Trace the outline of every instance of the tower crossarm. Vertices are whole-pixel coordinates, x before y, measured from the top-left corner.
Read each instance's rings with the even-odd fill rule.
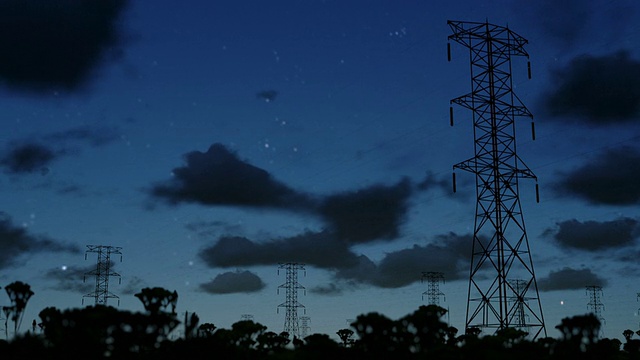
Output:
[[[468,47],[472,47],[480,41],[483,42],[490,41],[494,44],[501,45],[508,49],[510,55],[516,55],[528,57],[529,55],[523,47],[529,42],[524,38],[506,27],[490,24],[487,22],[477,22],[455,21],[450,20],[446,22],[454,33],[447,38]]]

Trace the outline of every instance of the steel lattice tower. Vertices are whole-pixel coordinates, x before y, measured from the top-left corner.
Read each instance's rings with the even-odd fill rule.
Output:
[[[95,270],[85,273],[85,281],[87,276],[95,276],[95,291],[83,296],[83,304],[85,297],[91,297],[95,299],[95,305],[107,305],[107,299],[112,298],[118,299],[118,305],[119,303],[119,297],[109,291],[109,277],[118,277],[120,283],[121,279],[118,273],[111,270],[111,255],[120,254],[120,261],[122,261],[121,247],[106,246],[100,245],[87,245],[87,249],[85,253],[85,261],[87,258],[87,253],[97,253],[97,264]]]
[[[528,316],[525,310],[525,306],[526,298],[523,293],[526,289],[527,283],[525,280],[520,279],[510,280],[510,283],[514,289],[515,295],[511,297],[510,301],[511,301],[515,304],[516,310],[514,321],[514,327],[522,328],[526,328],[527,324]]]
[[[422,293],[423,301],[426,294],[427,296],[429,305],[439,305],[440,296],[444,298],[445,294],[439,290],[439,284],[444,281],[444,274],[441,272],[423,272],[421,280],[422,282],[427,281],[427,291]]]
[[[309,323],[310,321],[310,317],[306,316],[302,316],[301,318],[300,316],[300,338],[304,339],[305,338],[306,338],[310,329]]]
[[[486,23],[447,21],[453,33],[448,38],[470,49],[471,75],[471,92],[451,100],[451,104],[456,104],[472,111],[475,155],[471,158],[455,165],[453,177],[455,190],[455,169],[464,170],[476,174],[476,209],[466,316],[466,328],[488,328],[499,329],[524,326],[533,330],[533,337],[546,332],[536,279],[519,198],[518,182],[520,178],[537,178],[516,154],[515,121],[516,116],[533,117],[512,90],[511,56],[529,56],[523,47],[528,41],[507,28]],[[511,277],[524,279],[523,288],[517,289],[506,280]],[[523,325],[522,308],[531,316]],[[453,108],[450,107],[450,121],[453,126]],[[452,58],[448,42],[448,58]],[[520,301],[509,301],[515,297]]]
[[[586,286],[586,291],[590,298],[590,300],[587,305],[588,309],[594,314],[599,321],[604,324],[605,320],[602,315],[602,310],[604,309],[604,305],[600,300],[603,292],[602,287],[594,285],[589,285],[591,286]]]
[[[297,299],[298,295],[298,290],[303,289],[306,295],[306,289],[298,283],[298,270],[305,270],[304,264],[296,263],[279,263],[278,275],[281,268],[286,270],[286,282],[278,287],[278,293],[281,288],[286,289],[286,298],[285,302],[278,305],[278,309],[284,307],[286,310],[284,326],[284,331],[295,337],[300,338],[298,318],[298,308],[302,308],[306,311],[304,305],[300,304]]]

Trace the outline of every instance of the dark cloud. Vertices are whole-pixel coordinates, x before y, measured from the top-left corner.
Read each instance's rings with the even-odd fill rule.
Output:
[[[95,290],[95,280],[91,277],[84,276],[89,272],[95,269],[95,264],[94,266],[80,267],[70,266],[58,267],[50,270],[45,273],[44,277],[48,280],[54,281],[54,284],[48,288],[56,290],[68,292],[73,292],[83,294],[87,294]]]
[[[629,52],[621,51],[615,54],[604,56],[583,56],[576,58],[567,66],[553,71],[553,88],[543,95],[544,109],[551,115],[563,120],[562,116],[580,117],[593,124],[605,124],[617,122],[637,122],[640,118],[640,62],[630,58]]]
[[[336,277],[343,279],[348,279],[385,288],[395,288],[405,286],[420,280],[420,274],[425,271],[435,271],[444,273],[446,279],[454,280],[464,277],[472,240],[471,234],[461,236],[454,233],[438,236],[436,242],[422,246],[416,245],[412,247],[393,252],[387,253],[380,263],[376,264],[362,254],[356,267],[342,268],[336,273]]]
[[[105,60],[108,51],[117,47],[123,39],[119,29],[118,18],[128,2],[127,0],[5,0],[0,2],[0,23],[3,29],[0,33],[1,60],[0,65],[0,81],[12,88],[39,93],[61,89],[71,91],[78,90],[91,80],[97,66]]]
[[[77,246],[64,244],[56,240],[43,236],[29,234],[25,228],[16,226],[12,222],[10,218],[4,213],[0,213],[0,269],[8,268],[16,265],[17,260],[24,255],[42,252],[66,252],[76,254],[81,251]]]
[[[393,186],[376,185],[360,190],[341,193],[329,196],[323,201],[319,209],[319,213],[330,225],[331,230],[341,239],[354,243],[361,243],[379,239],[392,239],[399,236],[399,228],[403,221],[408,209],[407,201],[412,192],[412,187],[409,179],[404,179]]]
[[[309,206],[309,199],[303,194],[299,193],[273,178],[268,172],[241,160],[224,146],[220,144],[213,144],[206,153],[196,151],[185,154],[186,166],[173,169],[174,178],[168,183],[156,185],[152,188],[151,193],[154,197],[167,200],[171,203],[190,202],[208,205],[231,205],[240,206],[290,208]]]
[[[32,173],[37,172],[45,175],[48,171],[48,165],[61,154],[44,145],[32,142],[30,143],[15,144],[12,148],[7,151],[0,162],[1,165],[4,166],[9,173],[16,174]]]
[[[593,204],[616,205],[634,205],[640,203],[640,184],[638,180],[640,176],[640,152],[632,147],[615,148],[602,153],[581,167],[562,175],[561,179],[554,185],[554,189],[560,194],[573,195],[584,199]]]
[[[199,286],[202,291],[213,294],[247,293],[257,292],[261,290],[265,287],[265,284],[259,276],[249,271],[237,271],[235,272],[227,272],[219,274],[210,282],[204,283]]]
[[[580,289],[585,289],[585,287],[593,285],[598,286],[605,286],[607,282],[595,274],[589,269],[576,270],[569,267],[564,267],[563,269],[556,271],[551,271],[548,276],[538,280],[538,288],[542,291],[567,290]]]
[[[185,155],[186,166],[173,169],[174,178],[170,181],[154,185],[149,191],[152,198],[167,201],[172,204],[190,202],[198,204],[280,209],[319,217],[326,222],[326,229],[341,240],[353,243],[362,243],[382,239],[392,239],[398,237],[408,209],[408,201],[415,188],[409,179],[404,179],[393,185],[374,185],[358,190],[341,192],[325,196],[315,196],[294,190],[285,184],[276,180],[266,171],[239,159],[237,155],[220,144],[213,144],[206,153],[195,151]]]
[[[244,237],[222,236],[216,244],[201,251],[200,256],[209,267],[216,268],[225,268],[243,266],[271,265],[284,262],[297,262],[331,271],[337,281],[329,285],[316,287],[311,290],[319,294],[337,294],[344,290],[345,286],[352,288],[358,284],[364,284],[387,288],[395,288],[405,286],[420,280],[420,274],[425,271],[442,271],[447,279],[460,279],[465,271],[472,241],[471,235],[458,235],[453,233],[437,236],[434,242],[423,246],[415,245],[409,248],[387,253],[380,262],[376,263],[366,256],[355,254],[344,241],[340,241],[329,231],[316,233],[310,232],[297,236],[260,243],[252,241]]]
[[[599,222],[600,221],[589,221],[581,222],[574,219],[561,222],[557,224],[557,228],[545,231],[545,234],[550,235],[563,247],[567,247],[590,251],[598,251],[610,248],[617,248],[632,245],[634,241],[634,238],[638,236],[638,221],[630,218],[621,218],[616,220]]]
[[[297,236],[273,240],[261,243],[252,241],[244,237],[222,236],[215,245],[204,249],[199,254],[208,266],[215,267],[231,267],[261,265],[269,265],[286,262],[297,262],[322,268],[328,269],[346,267],[355,264],[357,256],[350,250],[344,242],[338,240],[333,234],[326,232],[308,232]]]

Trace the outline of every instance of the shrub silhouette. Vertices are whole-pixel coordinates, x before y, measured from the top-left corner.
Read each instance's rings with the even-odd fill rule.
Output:
[[[640,359],[640,340],[633,340],[634,333],[630,329],[622,333],[626,341],[624,345],[617,339],[598,339],[600,324],[592,313],[563,319],[557,327],[563,335],[558,339],[542,338],[534,341],[527,338],[527,332],[514,328],[499,329],[495,334],[482,336],[472,331],[457,337],[458,330],[441,321],[447,310],[437,306],[423,306],[396,321],[375,312],[359,315],[349,329],[341,329],[336,332],[341,342],[335,341],[325,334],[313,334],[303,339],[290,339],[289,333],[269,331],[265,325],[249,320],[236,322],[228,329],[219,329],[211,323],[198,324],[198,316],[192,313],[184,316],[185,337],[170,340],[167,335],[180,324],[175,315],[176,293],[157,288],[140,291],[147,312],[131,312],[100,305],[62,311],[53,307],[44,308],[39,314],[43,331],[39,334],[32,332],[16,336],[10,341],[0,341],[2,359],[45,359],[54,358],[77,359],[187,359],[191,360],[216,358],[231,359],[319,359],[341,360],[374,359],[488,359],[549,360],[574,358],[606,360],[610,359],[623,360]]]

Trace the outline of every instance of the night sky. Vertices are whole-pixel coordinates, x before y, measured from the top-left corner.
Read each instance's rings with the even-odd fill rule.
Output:
[[[87,245],[120,246],[123,256],[112,259],[123,283],[114,278],[109,289],[120,297],[120,309],[143,311],[142,303],[132,295],[144,287],[161,287],[179,292],[178,312],[197,312],[201,321],[227,328],[247,313],[273,331],[282,331],[284,292],[276,289],[286,281],[277,264],[292,261],[307,265],[297,281],[307,290],[297,298],[306,308],[311,333],[334,334],[359,314],[376,311],[396,320],[425,304],[422,271],[444,272],[440,305],[449,309],[448,321],[463,332],[475,211],[474,174],[457,173],[457,193],[452,193],[452,166],[473,156],[471,112],[455,106],[455,126],[449,126],[449,100],[470,92],[469,51],[452,41],[452,62],[447,61],[448,20],[487,22],[507,27],[527,39],[533,76],[528,80],[526,58],[513,59],[513,90],[534,115],[537,139],[532,141],[527,118],[516,125],[518,155],[538,177],[540,203],[536,203],[535,180],[520,181],[520,196],[549,336],[560,335],[554,328],[565,317],[588,313],[586,285],[601,285],[605,337],[621,337],[623,329],[639,330],[640,181],[640,5],[635,0],[591,1],[396,1],[366,0],[190,1],[188,6],[169,0],[142,1],[0,0],[0,89],[3,129],[0,148],[0,287],[17,280],[29,283],[35,294],[28,304],[22,330],[48,305],[63,309],[82,306],[82,296],[95,290],[93,280],[82,275],[95,267],[95,254],[84,255]]]

